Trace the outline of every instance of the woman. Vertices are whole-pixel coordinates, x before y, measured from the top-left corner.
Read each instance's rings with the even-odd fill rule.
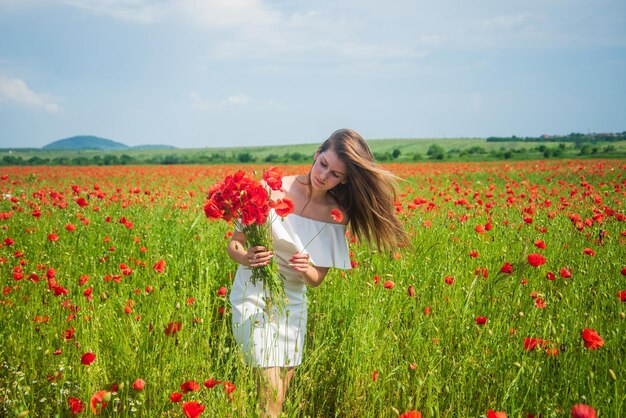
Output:
[[[294,202],[294,212],[282,220],[270,215],[274,252],[259,246],[247,248],[243,233],[235,231],[228,245],[228,253],[239,265],[230,297],[234,337],[242,349],[246,362],[259,370],[258,391],[263,416],[279,416],[286,392],[296,366],[302,362],[307,314],[306,286],[317,287],[322,283],[330,267],[347,269],[351,267],[345,234],[347,225],[352,235],[376,245],[378,250],[391,250],[408,244],[408,238],[395,214],[395,197],[394,176],[374,164],[372,154],[363,138],[355,131],[344,129],[333,133],[316,151],[313,164],[308,174],[284,177],[282,189],[273,195],[274,199],[288,197]],[[266,305],[262,282],[252,285],[250,270],[268,264],[274,256],[283,278],[288,302],[284,312],[280,313]],[[344,216],[337,216],[337,208]]]

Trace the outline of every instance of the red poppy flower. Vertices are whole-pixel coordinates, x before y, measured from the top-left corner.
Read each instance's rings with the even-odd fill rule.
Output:
[[[282,179],[283,175],[282,171],[275,167],[269,167],[263,174],[263,179],[272,190],[276,191],[281,189],[282,185]]]
[[[76,230],[76,226],[74,224],[68,223],[67,225],[66,223],[65,229],[68,231],[72,231]]]
[[[90,278],[89,276],[85,275],[84,275],[79,278],[79,286],[83,286]]]
[[[571,418],[596,418],[597,414],[594,408],[591,406],[583,404],[577,404],[572,407],[571,412]]]
[[[375,371],[372,374],[372,379],[375,383],[377,381],[379,373],[377,370],[373,370]]]
[[[205,406],[200,404],[199,403],[195,401],[190,401],[192,402],[187,402],[183,403],[182,407],[184,413],[187,418],[195,418],[199,416],[205,410]]]
[[[621,274],[626,276],[626,266],[624,267],[620,270]]]
[[[408,294],[410,297],[414,297],[415,295],[415,291],[412,285],[411,284],[408,288]]]
[[[426,306],[424,309],[424,315],[426,316],[430,315],[431,311],[431,310],[430,306]]]
[[[511,274],[513,271],[513,266],[507,261],[501,268],[500,272],[507,274]]]
[[[210,378],[204,382],[204,385],[205,387],[210,389],[214,387],[221,382],[214,379],[215,378]]]
[[[215,201],[208,199],[205,203],[204,207],[204,211],[207,218],[214,220],[216,220],[220,219],[224,216],[225,212],[224,210],[219,208]]]
[[[545,241],[538,239],[534,241],[534,245],[538,248],[541,249],[545,249],[546,247]]]
[[[286,197],[285,198],[277,200],[273,205],[275,211],[278,216],[284,217],[294,212],[294,205],[292,200]]]
[[[145,385],[145,381],[144,381],[140,378],[138,378],[132,385],[135,390],[140,391],[144,389]]]
[[[48,235],[48,240],[52,242],[55,242],[59,240],[59,236],[57,234],[51,233],[49,234]]]
[[[583,253],[587,255],[594,256],[595,256],[595,253],[593,249],[589,248],[584,248]]]
[[[422,416],[421,412],[415,410],[411,410],[400,415],[399,416],[398,418],[422,418]]]
[[[74,338],[75,333],[75,329],[73,327],[65,331],[64,336],[65,340],[68,341]]]
[[[340,209],[335,208],[330,211],[330,214],[333,220],[338,223],[342,222],[343,218],[343,214]]]
[[[388,280],[384,282],[384,287],[388,289],[392,289],[395,285],[394,281]]]
[[[485,233],[485,229],[482,224],[477,224],[475,228],[475,232],[480,233],[478,234],[483,234]]]
[[[163,273],[165,269],[166,265],[166,261],[162,259],[158,261],[153,265],[153,269],[158,273]]]
[[[479,316],[475,318],[477,325],[482,325],[486,324],[487,320],[487,317]]]
[[[91,397],[90,402],[90,408],[94,414],[99,414],[101,410],[105,407],[108,401],[103,400],[107,397],[110,397],[110,393],[105,390],[102,390],[97,392]]]
[[[537,297],[535,301],[535,307],[541,309],[547,308],[545,302],[541,297]]]
[[[586,348],[593,350],[597,349],[603,346],[604,342],[600,335],[593,329],[587,328],[582,330],[582,337],[585,342]]]
[[[565,267],[560,269],[560,274],[562,278],[571,278],[572,276],[571,270]]]
[[[221,297],[225,297],[227,294],[227,288],[224,286],[223,286],[218,289],[216,296]]]
[[[445,282],[449,285],[452,285],[454,281],[454,277],[452,276],[447,276],[444,278]]]
[[[94,353],[88,352],[84,354],[83,354],[81,359],[81,363],[84,365],[88,365],[87,366],[93,363],[93,361],[95,361],[96,356]]]
[[[67,400],[68,405],[71,410],[71,413],[74,415],[78,414],[84,411],[85,409],[85,405],[80,399],[73,397],[69,397]]]
[[[559,354],[560,351],[554,346],[552,347],[547,347],[545,350],[545,351],[548,356],[555,357]]]
[[[164,332],[166,335],[171,336],[182,329],[182,322],[171,322],[166,325]]]
[[[624,290],[617,292],[616,296],[620,298],[621,302],[626,302],[626,290]]]
[[[192,380],[183,383],[179,386],[183,394],[193,391],[198,391],[201,389],[201,385],[196,382]]]
[[[223,382],[223,386],[225,393],[229,394],[229,395],[233,393],[236,389],[236,387],[234,383],[228,382]]]
[[[169,396],[171,401],[175,403],[180,402],[182,398],[182,394],[178,392],[174,392]]]
[[[487,414],[487,418],[507,418],[507,416],[505,412],[501,411],[488,410]]]
[[[550,281],[554,281],[556,278],[556,276],[550,271],[549,270],[546,274],[546,276]]]
[[[526,351],[529,351],[535,349],[538,344],[541,340],[539,340],[535,338],[525,338],[524,343],[524,347]]]
[[[75,201],[80,207],[84,207],[88,206],[88,203],[84,197],[81,197],[75,200]]]
[[[475,250],[471,250],[469,254],[470,256],[470,257],[474,258],[478,258],[479,257],[479,253]]]
[[[537,253],[533,253],[528,255],[528,261],[531,266],[536,267],[537,267],[545,263],[548,260],[542,255]]]

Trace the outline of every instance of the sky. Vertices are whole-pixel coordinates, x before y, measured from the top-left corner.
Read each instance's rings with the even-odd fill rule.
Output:
[[[129,145],[164,144],[185,148],[320,143],[338,128],[353,128],[367,139],[561,135],[576,132],[626,132],[626,2],[622,0],[439,0],[315,0],[0,0],[0,148],[41,147],[53,141],[77,135],[96,135]]]

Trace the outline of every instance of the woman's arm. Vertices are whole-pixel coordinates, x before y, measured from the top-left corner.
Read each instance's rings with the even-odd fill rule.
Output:
[[[329,270],[329,267],[321,267],[315,266],[310,263],[310,258],[308,254],[296,253],[289,261],[291,266],[297,271],[299,272],[302,279],[309,287],[318,287],[323,281]]]
[[[246,249],[245,244],[245,235],[240,231],[234,231],[227,247],[227,251],[230,257],[236,262],[248,268],[260,267],[269,263],[273,253],[262,246],[250,247]]]

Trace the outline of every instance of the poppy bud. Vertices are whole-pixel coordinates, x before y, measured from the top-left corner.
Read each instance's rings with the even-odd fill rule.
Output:
[[[611,369],[609,367],[608,371],[610,376],[612,380],[616,381],[617,380],[615,372]]]

